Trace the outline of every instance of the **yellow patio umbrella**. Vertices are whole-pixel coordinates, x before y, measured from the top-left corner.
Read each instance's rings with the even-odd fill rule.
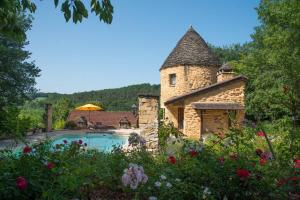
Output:
[[[90,111],[98,111],[102,110],[102,108],[98,106],[91,104],[88,104],[75,108],[75,110],[85,111],[89,111],[89,122],[90,120]]]

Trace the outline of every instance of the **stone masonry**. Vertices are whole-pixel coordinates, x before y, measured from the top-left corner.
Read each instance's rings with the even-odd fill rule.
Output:
[[[163,69],[160,71],[161,91],[161,102],[165,102],[169,98],[189,92],[202,87],[210,85],[213,83],[217,82],[216,78],[218,67],[193,66],[177,66],[170,68]],[[169,82],[169,74],[176,74],[176,86],[171,86]],[[162,104],[162,109],[165,106]]]
[[[158,120],[159,102],[159,98],[158,96],[150,95],[139,95],[138,99],[139,103],[139,120],[140,134],[146,141],[146,145],[149,150],[156,150],[158,147],[158,125],[159,127]]]

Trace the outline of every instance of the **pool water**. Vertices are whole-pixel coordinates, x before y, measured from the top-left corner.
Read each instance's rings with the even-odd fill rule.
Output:
[[[112,150],[114,145],[115,146],[120,146],[127,145],[128,143],[128,137],[126,136],[115,135],[111,134],[102,133],[100,134],[89,134],[71,135],[67,134],[59,136],[53,139],[53,143],[54,147],[57,144],[62,144],[64,140],[67,140],[69,144],[73,141],[83,140],[83,144],[86,143],[88,148],[93,148],[102,151],[108,152]]]

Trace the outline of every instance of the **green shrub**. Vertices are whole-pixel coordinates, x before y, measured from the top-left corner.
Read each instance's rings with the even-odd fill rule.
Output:
[[[66,124],[65,120],[61,119],[54,121],[53,128],[56,130],[65,128],[65,122]]]
[[[77,129],[77,124],[73,121],[67,121],[65,124],[65,128],[68,129],[74,130]]]
[[[231,130],[223,136],[212,136],[204,143],[197,141],[181,140],[182,148],[172,154],[168,154],[163,151],[155,154],[148,152],[144,149],[136,148],[126,152],[120,148],[115,148],[111,153],[106,153],[90,150],[80,141],[76,141],[71,144],[59,144],[54,147],[50,142],[43,143],[24,148],[22,152],[16,155],[9,151],[0,151],[0,196],[4,199],[71,199],[75,198],[84,199],[92,198],[95,194],[104,199],[116,199],[122,197],[122,199],[168,199],[288,199],[290,194],[300,192],[300,162],[299,157],[294,160],[290,159],[285,162],[279,162],[280,156],[275,160],[270,153],[264,137],[257,133],[257,129],[247,128],[241,130]],[[276,152],[277,156],[281,152]]]

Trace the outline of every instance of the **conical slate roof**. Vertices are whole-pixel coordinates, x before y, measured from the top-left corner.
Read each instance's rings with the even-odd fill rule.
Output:
[[[219,69],[218,71],[223,71],[228,72],[233,70],[229,63],[224,63]]]
[[[217,57],[213,54],[211,50],[203,39],[191,26],[187,32],[185,34],[179,41],[176,46],[167,58],[164,63],[160,69],[160,70],[166,68],[175,66],[180,65],[189,65],[210,66],[214,66],[219,67],[220,63]]]

